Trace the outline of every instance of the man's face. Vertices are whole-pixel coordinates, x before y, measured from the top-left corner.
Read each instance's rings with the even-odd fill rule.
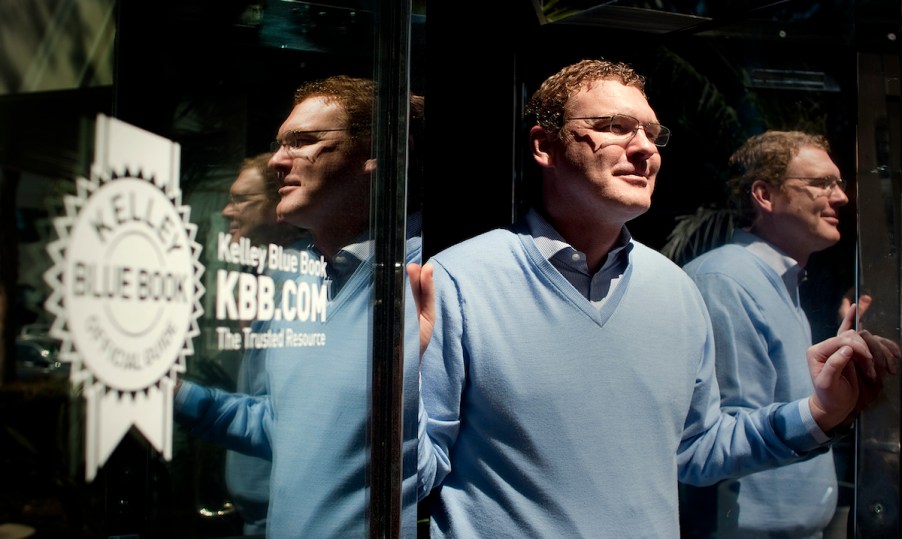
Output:
[[[774,190],[772,214],[773,229],[779,231],[788,252],[790,244],[792,250],[810,254],[830,247],[840,239],[838,209],[849,201],[844,192],[838,187],[831,190],[815,185],[801,178],[809,178],[840,177],[840,171],[824,150],[811,146],[803,146],[787,167],[782,187]]]
[[[230,200],[221,212],[222,216],[229,220],[229,229],[232,241],[236,242],[242,237],[253,237],[253,231],[259,228],[274,225],[277,221],[274,202],[267,196],[264,178],[256,168],[250,167],[242,170],[230,188]]]
[[[326,101],[320,97],[312,97],[297,104],[279,129],[277,141],[291,145],[290,150],[283,146],[271,158],[269,165],[283,174],[282,187],[279,191],[281,199],[277,207],[279,219],[317,234],[324,225],[336,226],[335,221],[350,211],[368,220],[369,176],[366,166],[367,160],[355,147],[346,130],[347,122],[342,107],[336,103]]]
[[[562,129],[564,142],[554,142],[551,161],[553,171],[552,203],[565,205],[569,211],[588,212],[608,222],[623,223],[645,212],[650,206],[656,175],[661,165],[661,157],[657,147],[649,141],[643,128],[627,140],[596,128],[601,124],[587,120],[566,119]],[[564,118],[602,117],[623,114],[636,118],[642,125],[659,122],[646,99],[638,89],[610,80],[601,80],[585,86],[569,99],[564,110]]]

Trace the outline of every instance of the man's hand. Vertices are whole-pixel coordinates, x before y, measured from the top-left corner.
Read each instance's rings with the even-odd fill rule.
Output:
[[[872,334],[865,330],[860,330],[859,334],[866,342],[874,360],[877,377],[873,379],[860,378],[859,396],[854,410],[856,414],[876,402],[883,389],[883,379],[889,374],[894,375],[898,374],[898,363],[900,359],[900,346],[895,342],[880,336]]]
[[[420,345],[420,354],[421,358],[431,338],[435,322],[435,296],[433,267],[429,264],[422,265],[411,263],[406,267],[417,309],[419,321]]]
[[[873,381],[877,379],[874,357],[865,339],[853,329],[857,314],[857,306],[853,304],[846,313],[837,336],[816,344],[809,348],[807,353],[809,368],[814,386],[814,394],[808,399],[812,414],[819,427],[826,432],[847,422],[858,406],[862,383],[866,380]]]
[[[859,376],[860,387],[858,400],[854,412],[856,413],[866,408],[875,402],[883,389],[883,380],[887,374],[895,376],[898,372],[898,364],[902,355],[899,344],[896,342],[863,329],[861,321],[873,302],[872,296],[863,293],[856,304],[850,302],[855,290],[850,290],[843,298],[839,312],[844,321],[849,310],[854,306],[858,323],[859,334],[866,342],[873,357],[877,375],[874,380]],[[848,325],[843,325],[839,331],[849,329]],[[849,418],[850,421],[855,418]]]

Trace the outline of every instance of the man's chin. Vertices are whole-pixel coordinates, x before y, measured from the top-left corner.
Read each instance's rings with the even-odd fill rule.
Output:
[[[291,225],[300,228],[306,228],[302,218],[298,211],[284,212],[277,208],[277,220],[279,223],[283,223]]]

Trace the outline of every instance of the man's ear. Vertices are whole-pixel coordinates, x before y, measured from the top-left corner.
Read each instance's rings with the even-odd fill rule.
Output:
[[[375,172],[376,168],[376,164],[377,160],[374,158],[365,161],[363,167],[363,172],[366,174],[371,174]]]
[[[534,159],[538,165],[544,168],[552,168],[554,165],[554,141],[551,135],[543,128],[539,126],[534,126],[530,129],[529,136],[530,146]]]
[[[757,207],[759,211],[766,213],[770,213],[773,209],[775,190],[779,188],[766,181],[758,179],[754,181],[750,187],[750,194],[753,204]]]

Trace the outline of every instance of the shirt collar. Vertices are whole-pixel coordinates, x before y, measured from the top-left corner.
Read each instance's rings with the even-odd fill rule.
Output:
[[[372,256],[374,249],[375,241],[371,238],[368,230],[362,233],[351,243],[341,249],[336,254],[330,265],[332,270],[341,275],[346,275],[352,272],[365,260]],[[415,212],[407,216],[406,236],[409,238],[420,234],[422,226],[422,216],[421,212]]]
[[[794,259],[772,244],[755,234],[744,230],[738,229],[733,232],[732,242],[741,246],[762,260],[779,275],[790,292],[795,292],[806,277],[806,272]]]
[[[557,254],[569,249],[575,253],[585,256],[569,244],[544,218],[536,209],[530,209],[526,215],[525,219],[530,234],[534,239],[536,245],[543,257],[550,260]],[[619,256],[622,251],[629,245],[632,239],[630,233],[624,225],[621,231],[617,241],[609,252],[605,266]]]

